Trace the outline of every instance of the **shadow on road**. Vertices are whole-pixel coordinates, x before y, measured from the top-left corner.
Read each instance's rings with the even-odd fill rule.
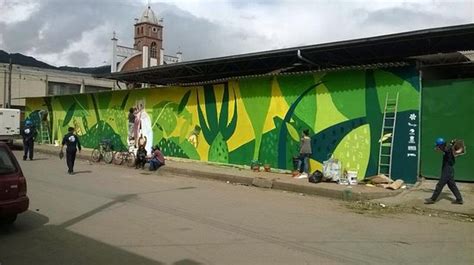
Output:
[[[48,225],[49,218],[36,212],[30,211],[20,215],[17,221],[14,225],[6,226],[0,226],[0,264],[16,265],[31,264],[40,265],[69,264],[87,265],[94,264],[107,264],[128,265],[132,264],[155,265],[160,265],[165,263],[159,261],[153,260],[147,258],[70,231],[68,227],[88,217],[101,210],[106,208],[111,205],[105,205],[93,211],[70,220],[60,225]],[[201,263],[188,259],[184,259],[173,263],[176,265],[199,265]],[[118,198],[117,202],[128,198]]]
[[[90,170],[83,170],[81,171],[75,171],[74,174],[89,174],[93,172]]]

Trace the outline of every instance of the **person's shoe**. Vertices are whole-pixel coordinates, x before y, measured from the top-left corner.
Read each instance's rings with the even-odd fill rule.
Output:
[[[462,205],[463,203],[463,201],[461,200],[456,200],[452,201],[452,204],[457,204]]]
[[[25,157],[23,157],[23,160],[26,161],[28,159]]]
[[[30,161],[34,160],[32,159],[34,158],[30,158]]]
[[[433,204],[436,202],[430,198],[427,199],[425,199],[424,204]]]

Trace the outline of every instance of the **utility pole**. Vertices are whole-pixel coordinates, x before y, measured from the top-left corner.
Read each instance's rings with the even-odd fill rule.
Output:
[[[9,75],[8,80],[9,78],[8,85],[8,108],[11,108],[11,94],[12,78],[11,80],[12,76],[12,62],[11,57],[10,57],[8,69],[9,69]]]
[[[4,70],[4,76],[3,97],[2,108],[6,108],[7,96],[7,72],[8,71]]]

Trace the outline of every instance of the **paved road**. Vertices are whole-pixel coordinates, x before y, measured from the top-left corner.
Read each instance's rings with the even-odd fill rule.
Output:
[[[452,220],[412,215],[395,215],[372,217],[350,212],[341,202],[323,198],[302,196],[295,194],[171,175],[163,176],[155,173],[107,165],[93,165],[79,160],[76,170],[78,174],[71,176],[66,174],[65,162],[53,157],[39,154],[36,161],[20,161],[28,180],[31,203],[30,211],[21,215],[14,227],[0,227],[0,261],[1,265],[28,264],[169,264],[177,265],[212,264],[455,264],[474,264],[473,240],[474,224]]]

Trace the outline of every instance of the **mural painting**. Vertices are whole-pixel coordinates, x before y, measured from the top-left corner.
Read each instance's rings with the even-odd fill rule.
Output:
[[[229,81],[222,83],[191,87],[169,87],[52,97],[27,99],[27,109],[32,117],[39,110],[49,110],[52,140],[60,139],[66,132],[68,126],[74,126],[82,138],[83,146],[93,148],[104,138],[110,139],[114,148],[118,150],[127,148],[129,138],[146,140],[146,147],[149,151],[153,145],[158,143],[165,155],[214,162],[247,165],[256,160],[276,168],[289,169],[293,168],[293,157],[298,154],[301,131],[309,128],[313,153],[310,160],[311,170],[320,169],[331,154],[341,160],[345,169],[358,171],[359,178],[376,174],[385,102],[388,93],[400,93],[394,147],[398,151],[393,167],[394,178],[401,178],[409,182],[416,180],[418,160],[418,146],[412,155],[407,154],[409,115],[418,115],[420,106],[419,97],[419,77],[413,68],[399,68],[395,69],[349,71],[273,76]],[[133,127],[133,138],[129,134],[128,114],[132,108],[136,118]]]

